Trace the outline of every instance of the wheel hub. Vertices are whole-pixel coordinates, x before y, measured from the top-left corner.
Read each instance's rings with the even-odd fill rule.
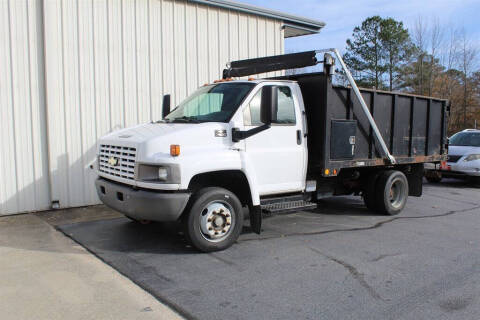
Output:
[[[201,229],[202,233],[207,240],[212,241],[214,240],[219,241],[227,236],[232,226],[232,212],[230,206],[222,202],[213,202],[208,204],[202,212],[201,221]]]

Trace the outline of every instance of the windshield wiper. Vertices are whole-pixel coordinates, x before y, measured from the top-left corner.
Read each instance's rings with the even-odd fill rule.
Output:
[[[194,116],[184,116],[180,117],[171,119],[170,123],[171,122],[175,122],[190,123],[200,123],[200,121]]]

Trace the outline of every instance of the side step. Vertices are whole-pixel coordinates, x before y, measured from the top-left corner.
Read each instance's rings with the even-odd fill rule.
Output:
[[[269,199],[265,201],[261,204],[262,213],[266,214],[267,216],[277,214],[294,212],[304,210],[311,210],[317,208],[317,204],[303,199],[299,197],[287,197],[283,198],[279,198]]]

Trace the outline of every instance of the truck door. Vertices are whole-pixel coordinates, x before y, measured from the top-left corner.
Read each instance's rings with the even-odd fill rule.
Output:
[[[300,191],[304,189],[306,165],[306,142],[304,138],[304,132],[302,114],[297,100],[294,95],[295,86],[288,84],[277,85],[278,95],[278,106],[277,121],[268,129],[245,140],[245,151],[254,172],[258,189],[260,195],[274,194],[288,192]],[[243,111],[245,130],[261,125],[260,116],[261,86]]]

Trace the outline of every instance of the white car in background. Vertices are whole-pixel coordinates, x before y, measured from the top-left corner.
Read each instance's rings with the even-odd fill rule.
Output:
[[[439,182],[443,177],[460,178],[469,178],[480,182],[480,130],[474,129],[467,129],[453,135],[449,140],[448,151],[448,156],[446,165],[441,166],[439,170],[427,171],[426,177],[429,182]]]

